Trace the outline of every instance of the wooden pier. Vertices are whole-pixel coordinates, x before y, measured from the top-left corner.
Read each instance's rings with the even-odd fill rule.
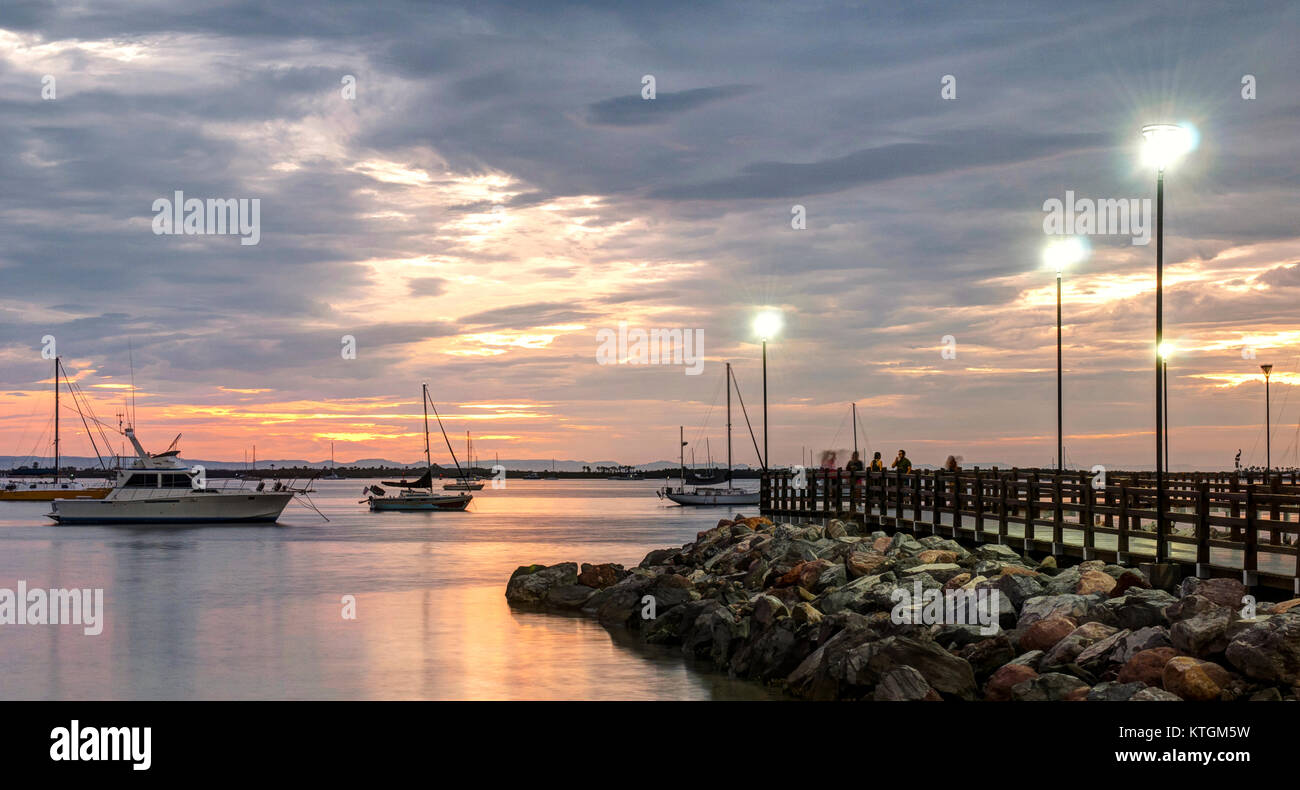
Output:
[[[1163,501],[1158,504],[1154,473],[1107,472],[1104,479],[1086,471],[994,470],[847,473],[841,470],[771,471],[761,476],[760,512],[767,516],[797,520],[845,520],[871,527],[950,537],[966,544],[999,543],[1030,553],[1134,565],[1144,563],[1180,566],[1186,575],[1239,578],[1246,586],[1281,589],[1300,597],[1300,483],[1295,472],[1166,474]]]

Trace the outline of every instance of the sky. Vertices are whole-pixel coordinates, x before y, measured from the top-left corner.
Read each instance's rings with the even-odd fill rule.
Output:
[[[52,372],[47,335],[100,420],[114,427],[134,387],[134,420],[145,447],[158,452],[179,432],[184,456],[237,461],[256,443],[259,458],[370,458],[416,461],[423,453],[419,386],[425,382],[452,436],[472,431],[479,456],[649,462],[677,457],[679,424],[699,461],[725,447],[724,363],[730,362],[762,445],[761,349],[751,323],[761,310],[779,311],[784,324],[767,345],[771,464],[798,464],[806,452],[853,447],[849,404],[858,403],[859,446],[938,465],[950,453],[968,463],[1049,466],[1056,456],[1055,272],[1043,265],[1045,201],[1154,199],[1155,171],[1140,158],[1141,126],[1158,122],[1189,124],[1200,142],[1166,171],[1164,299],[1173,469],[1219,469],[1265,462],[1263,363],[1272,363],[1272,463],[1295,465],[1300,434],[1300,233],[1295,196],[1300,179],[1300,53],[1294,45],[1300,6],[1283,2],[1087,3],[431,3],[58,2],[6,0],[0,15],[0,455],[48,454]],[[1071,467],[1150,468],[1154,461],[1155,243],[1134,245],[1132,234],[1088,235],[1089,255],[1062,274],[1065,458]],[[257,244],[232,234],[157,234],[158,199],[188,198],[259,200]],[[691,330],[703,351],[702,364],[602,364],[600,337],[626,329]],[[64,454],[91,454],[77,415],[64,409]],[[736,401],[735,461],[758,462]]]

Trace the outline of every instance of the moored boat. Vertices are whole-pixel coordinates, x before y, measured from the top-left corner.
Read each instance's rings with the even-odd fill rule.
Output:
[[[170,524],[275,522],[297,492],[278,483],[268,492],[261,482],[256,489],[217,489],[207,487],[204,471],[201,467],[187,468],[177,460],[178,451],[171,450],[154,455],[145,452],[131,426],[122,431],[137,453],[137,458],[131,467],[117,471],[115,485],[103,499],[79,498],[54,500],[48,517],[60,524]]]
[[[395,487],[398,491],[391,494],[379,486],[369,486],[364,493],[368,496],[363,502],[368,503],[371,511],[404,511],[465,510],[474,497],[470,494],[436,494],[433,490],[432,465],[428,434],[428,410],[430,402],[427,384],[423,384],[422,390],[426,452],[426,468],[424,474],[414,481],[383,481],[383,485]],[[457,467],[458,476],[464,486],[472,486],[461,469],[449,441],[447,441],[448,448]],[[446,441],[446,432],[434,407],[434,412]],[[447,484],[443,489],[450,489],[454,484]],[[483,488],[480,482],[477,488]]]

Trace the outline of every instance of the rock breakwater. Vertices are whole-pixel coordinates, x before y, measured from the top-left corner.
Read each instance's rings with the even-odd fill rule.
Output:
[[[650,551],[638,566],[569,563],[521,566],[511,575],[505,592],[509,605],[523,609],[586,614],[609,628],[628,628],[649,644],[673,645],[731,675],[781,687],[795,697],[828,700],[1149,700],[1296,700],[1300,692],[1300,599],[1249,605],[1248,590],[1234,579],[1187,579],[1173,592],[1153,588],[1141,570],[1093,561],[1061,569],[1050,556],[1036,563],[1004,545],[986,544],[972,550],[944,537],[859,532],[855,524],[832,520],[827,526],[777,524],[764,517],[725,519],[684,546]],[[968,621],[921,624],[900,615],[900,603],[916,590],[965,591],[996,602],[994,633]]]

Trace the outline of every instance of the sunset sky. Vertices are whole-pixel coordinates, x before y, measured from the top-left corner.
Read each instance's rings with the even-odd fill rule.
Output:
[[[1251,3],[1249,13],[1217,3],[1002,4],[1000,13],[948,3],[477,3],[460,7],[384,1],[269,11],[245,2],[8,2],[0,11],[0,456],[37,452],[50,411],[50,363],[40,355],[47,334],[103,419],[114,424],[134,372],[138,429],[147,448],[160,451],[179,432],[185,457],[236,460],[254,443],[260,458],[328,459],[331,439],[338,459],[421,457],[420,384],[426,382],[454,437],[472,430],[480,457],[642,462],[676,458],[679,424],[703,461],[705,436],[722,453],[723,363],[733,362],[751,420],[761,425],[760,351],[749,325],[760,308],[780,309],[786,326],[768,347],[772,463],[797,463],[802,450],[850,447],[849,404],[857,400],[863,439],[889,458],[902,446],[917,461],[1049,465],[1055,450],[1055,279],[1042,264],[1044,200],[1154,198],[1155,173],[1139,161],[1140,127],[1161,120],[1195,125],[1200,144],[1166,173],[1165,334],[1178,348],[1169,365],[1173,468],[1215,469],[1264,462],[1262,362],[1273,362],[1273,464],[1296,464],[1300,416],[1300,205],[1300,52],[1290,35],[1300,16],[1297,3]],[[1121,236],[1091,236],[1091,257],[1064,274],[1066,459],[1071,466],[1151,467],[1153,460],[1154,249]],[[241,246],[237,235],[155,236],[152,204],[178,190],[197,198],[260,198],[261,243]],[[597,332],[619,327],[702,329],[705,367],[597,365]],[[736,461],[756,462],[737,404]],[[65,454],[91,453],[70,414]],[[807,229],[791,228],[793,206],[805,207]],[[356,359],[342,358],[342,336],[356,337]],[[643,76],[654,75],[657,97],[642,99]],[[945,74],[955,78],[956,99],[941,97]],[[342,97],[344,76],[355,76],[355,100]],[[1244,75],[1253,76],[1257,98],[1242,98]],[[45,76],[54,76],[56,97],[41,98]]]

